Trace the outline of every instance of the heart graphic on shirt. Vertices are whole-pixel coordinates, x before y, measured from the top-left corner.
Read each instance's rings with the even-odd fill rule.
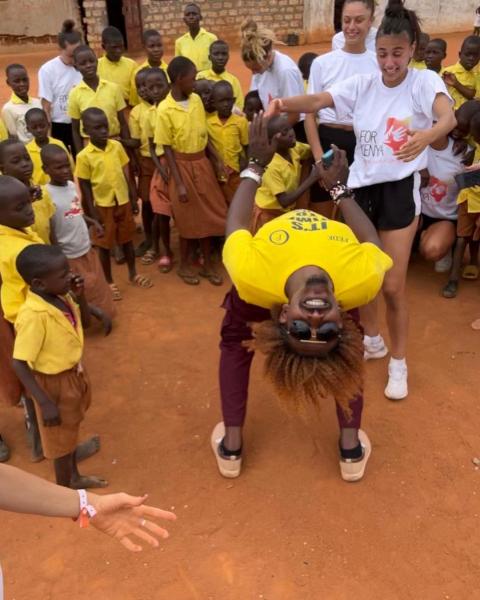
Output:
[[[444,199],[447,194],[448,189],[448,185],[444,182],[433,176],[430,176],[429,183],[430,193],[435,202],[440,203]]]
[[[399,151],[404,144],[408,141],[408,132],[410,124],[410,118],[403,120],[399,120],[394,117],[387,118],[384,144],[389,147],[395,152]]]
[[[65,211],[64,216],[65,219],[69,219],[83,214],[83,212],[80,201],[76,196],[74,199],[72,199],[71,205],[69,210]]]

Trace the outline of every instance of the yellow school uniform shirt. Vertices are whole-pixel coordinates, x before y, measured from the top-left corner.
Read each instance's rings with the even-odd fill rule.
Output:
[[[480,186],[474,186],[469,188],[465,188],[460,191],[457,198],[457,204],[461,204],[467,200],[467,213],[480,213]],[[480,162],[480,145],[473,143],[475,147],[475,152],[473,162],[474,165]]]
[[[6,128],[11,136],[15,136],[23,143],[29,142],[33,137],[31,133],[27,130],[25,119],[26,113],[32,108],[43,108],[40,99],[29,96],[27,102],[25,102],[14,93],[12,93],[9,101],[2,107],[2,117],[5,124]]]
[[[289,211],[290,207],[282,207],[277,200],[276,196],[282,193],[291,192],[297,189],[300,183],[301,169],[301,161],[310,157],[311,155],[310,147],[306,144],[297,142],[294,148],[290,149],[291,162],[282,157],[280,154],[276,153],[265,171],[262,180],[262,184],[257,190],[255,198],[255,203],[259,208]]]
[[[128,102],[130,97],[131,91],[132,74],[137,69],[137,62],[127,57],[122,56],[117,62],[110,61],[107,56],[103,56],[98,61],[97,73],[100,78],[119,85],[124,97],[125,101]]]
[[[101,207],[113,207],[117,205],[123,205],[129,202],[128,184],[122,167],[128,164],[129,158],[120,142],[109,139],[104,150],[95,146],[91,142],[77,155],[75,173],[76,177],[90,181],[95,204]]]
[[[205,111],[200,97],[193,92],[189,97],[186,109],[180,103],[175,101],[170,92],[166,98],[158,105],[154,139],[155,143],[170,147],[180,153],[193,154],[204,150],[208,142],[208,136]]]
[[[225,242],[223,253],[223,262],[240,296],[245,301],[269,309],[277,305],[288,302],[284,287],[291,274],[304,266],[313,265],[324,269],[333,280],[336,299],[344,311],[361,306],[373,300],[381,288],[385,274],[393,265],[391,258],[372,243],[360,243],[347,225],[326,218],[309,210],[293,210],[267,223],[253,236],[247,229],[238,230],[230,235]]]
[[[33,244],[39,244],[44,243],[39,236],[29,227],[22,229],[14,229],[0,224],[0,275],[2,282],[0,288],[0,299],[5,318],[10,322],[14,323],[20,308],[24,302],[27,294],[28,286],[19,274],[16,268],[16,260],[20,252],[27,246]]]
[[[156,123],[157,117],[157,106],[150,104],[148,112],[148,118],[145,122],[145,135],[148,140],[154,140]],[[164,155],[164,150],[163,145],[159,144],[155,144],[155,154],[159,157]]]
[[[199,32],[195,38],[192,37],[189,31],[175,41],[175,56],[183,56],[190,59],[195,65],[198,71],[203,71],[211,68],[211,63],[208,57],[210,45],[218,39],[216,35],[207,31],[203,28],[200,28]]]
[[[459,82],[463,85],[472,88],[476,89],[476,95],[478,95],[480,90],[480,85],[477,74],[476,74],[474,69],[468,71],[458,62],[451,66],[444,68],[442,72],[448,72],[454,74]],[[456,110],[468,100],[464,96],[452,86],[447,86],[448,91],[454,101],[454,109]]]
[[[118,119],[118,113],[126,107],[126,104],[120,87],[116,84],[106,80],[100,79],[98,87],[94,90],[83,81],[82,81],[71,90],[68,98],[67,113],[71,118],[79,120],[83,111],[91,107],[101,108],[106,114],[109,125],[109,134],[115,136],[120,134],[120,125]],[[86,136],[81,125],[81,135],[86,138]]]
[[[31,228],[42,240],[46,244],[50,244],[50,220],[56,212],[55,206],[48,192],[44,186],[40,187],[42,193],[41,198],[32,202],[32,206],[35,216],[35,221]]]
[[[138,95],[135,80],[137,73],[141,70],[145,68],[151,68],[151,66],[147,59],[144,62],[136,66],[135,70],[133,71],[131,79],[129,105],[133,106],[137,105],[141,100]],[[164,71],[168,81],[170,81],[167,71],[168,65],[165,61],[162,60],[159,68],[160,68]]]
[[[41,148],[34,139],[27,144],[26,143],[26,148],[29,154],[33,164],[32,182],[36,185],[44,185],[50,182],[50,178],[44,171],[42,167],[41,152]],[[70,162],[72,169],[72,174],[74,169],[74,163],[72,157],[62,141],[51,137],[48,137],[48,144],[52,144],[57,145],[64,149],[69,157]]]
[[[240,170],[240,156],[243,150],[243,146],[248,145],[248,122],[246,118],[233,114],[223,123],[215,112],[207,117],[207,128],[209,137],[222,160],[224,164],[238,173]]]
[[[26,361],[31,369],[49,375],[54,375],[71,369],[80,363],[83,352],[84,339],[79,308],[70,295],[61,297],[69,306],[75,317],[76,327],[72,324],[62,311],[33,292],[29,289],[25,302],[19,311],[15,326],[16,333],[13,354],[14,359]]]
[[[141,100],[140,103],[133,107],[129,116],[129,124],[130,134],[133,139],[140,140],[141,144],[139,150],[141,156],[148,157],[150,156],[149,145],[149,139],[148,135],[149,131],[148,126],[150,119],[150,110],[153,106]]]
[[[238,108],[243,109],[244,105],[244,97],[242,89],[239,81],[237,77],[230,73],[225,70],[221,74],[217,74],[213,69],[206,69],[208,70],[200,71],[197,75],[197,80],[205,79],[217,82],[220,81],[225,81],[229,82],[232,86],[234,94],[235,100],[235,104]]]
[[[420,70],[423,70],[427,68],[425,61],[419,61],[412,59],[411,60],[408,67],[413,68]]]

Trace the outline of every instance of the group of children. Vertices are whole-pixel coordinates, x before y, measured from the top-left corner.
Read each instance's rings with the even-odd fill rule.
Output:
[[[102,33],[103,56],[99,60],[89,46],[78,44],[73,50],[73,64],[83,78],[68,94],[68,113],[72,120],[73,144],[69,148],[49,135],[50,123],[39,99],[30,97],[27,69],[17,63],[7,67],[7,81],[13,95],[3,109],[0,131],[0,210],[1,335],[0,368],[3,388],[15,402],[21,391],[35,460],[44,456],[54,460],[57,482],[72,487],[105,486],[105,480],[78,475],[77,461],[98,450],[98,439],[77,447],[79,425],[90,402],[90,383],[82,362],[83,328],[94,317],[109,334],[115,314],[114,302],[122,299],[122,292],[113,279],[111,257],[127,264],[129,283],[143,289],[152,287],[151,278],[136,271],[137,258],[144,265],[157,264],[162,274],[172,271],[174,260],[169,231],[173,219],[179,238],[178,274],[187,285],[198,285],[203,277],[214,286],[223,282],[214,257],[223,236],[228,207],[239,184],[248,149],[248,122],[264,108],[257,91],[250,91],[244,98],[238,78],[228,71],[229,45],[199,26],[203,15],[197,5],[188,3],[183,13],[188,32],[175,43],[175,57],[168,65],[164,62],[162,36],[156,29],[143,32],[146,60],[140,64],[124,56],[124,42],[120,31],[108,26]],[[422,253],[444,270],[450,270],[452,245],[456,242],[452,271],[443,293],[448,298],[456,294],[465,245],[470,241],[471,264],[465,267],[464,277],[477,276],[475,238],[480,228],[480,202],[474,187],[457,194],[454,179],[467,162],[480,162],[480,102],[476,100],[480,84],[480,38],[471,36],[463,42],[458,64],[444,69],[446,42],[424,36],[411,67],[433,69],[444,78],[455,101],[458,125],[449,137],[432,146],[422,194],[423,218],[419,242]],[[293,208],[310,207],[308,189],[320,179],[308,145],[298,141],[287,118],[279,115],[268,122],[269,137],[276,139],[277,151],[257,192],[251,227],[253,232],[274,217]],[[299,67],[306,83],[315,53],[307,53],[299,59]],[[137,213],[141,212],[144,240],[135,248]],[[0,460],[8,458],[8,449],[0,437]],[[12,355],[16,379],[11,371]]]

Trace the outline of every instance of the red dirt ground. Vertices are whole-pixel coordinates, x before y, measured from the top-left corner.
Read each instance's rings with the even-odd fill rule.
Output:
[[[470,330],[469,322],[480,315],[479,282],[462,282],[458,300],[444,300],[438,293],[446,277],[433,273],[433,266],[414,259],[409,277],[411,316],[409,359],[410,395],[403,403],[389,403],[383,396],[387,359],[367,365],[365,427],[373,442],[373,453],[364,482],[350,486],[340,480],[337,461],[337,432],[333,407],[327,405],[320,419],[297,420],[282,413],[262,375],[260,359],[254,365],[245,444],[246,458],[242,477],[232,482],[219,477],[209,445],[210,430],[220,417],[217,382],[219,307],[228,284],[217,290],[204,281],[197,290],[183,285],[175,274],[159,275],[153,267],[144,269],[154,277],[155,288],[145,291],[128,287],[125,268],[117,269],[117,280],[125,295],[115,329],[109,339],[95,334],[88,336],[85,359],[94,384],[94,403],[86,419],[82,434],[101,433],[103,449],[81,468],[108,477],[111,491],[149,492],[151,503],[176,510],[178,522],[170,527],[171,537],[161,548],[134,555],[93,531],[80,531],[72,522],[2,513],[0,553],[8,600],[86,600],[94,597],[103,600],[383,600],[480,598],[478,582],[480,499],[480,476],[470,460],[480,453],[477,406],[479,333]],[[21,410],[0,408],[1,431],[13,449],[12,464],[52,480],[51,464],[31,465],[25,445]],[[19,61],[36,70],[47,54],[1,55],[0,66]],[[451,61],[455,60],[460,34],[449,38]],[[236,54],[231,68],[248,80]],[[295,58],[308,48],[291,48]]]

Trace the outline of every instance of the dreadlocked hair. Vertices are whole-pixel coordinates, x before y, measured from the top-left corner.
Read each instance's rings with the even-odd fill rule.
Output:
[[[257,24],[254,20],[248,19],[241,25],[241,55],[244,62],[263,62],[271,51],[274,44],[284,44],[277,39],[274,32]]]
[[[326,357],[315,357],[300,355],[289,346],[283,329],[278,323],[271,320],[251,325],[254,339],[245,341],[244,345],[251,350],[258,350],[265,355],[264,373],[273,384],[282,406],[290,412],[303,413],[309,404],[319,410],[325,399],[333,398],[340,406],[348,419],[351,415],[350,402],[362,391],[364,362],[363,355],[363,335],[357,324],[348,313],[342,313],[343,329],[338,345]]]

